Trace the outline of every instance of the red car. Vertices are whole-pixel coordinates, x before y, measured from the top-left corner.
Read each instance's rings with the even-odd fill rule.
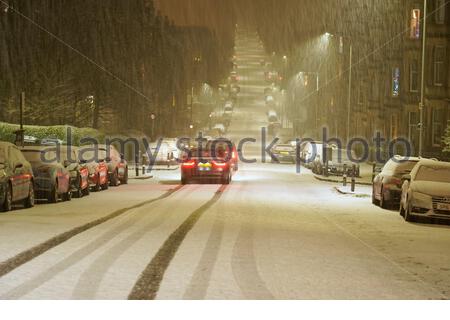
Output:
[[[85,164],[89,171],[89,184],[92,191],[98,192],[102,190],[108,190],[109,186],[108,166],[104,158],[100,158],[97,154],[97,157],[95,151],[92,147],[81,147],[79,150],[79,158],[81,162]]]
[[[84,196],[88,196],[90,192],[89,183],[89,171],[86,165],[82,163],[79,159],[78,153],[78,147],[74,146],[67,146],[55,146],[56,153],[59,159],[63,164],[66,169],[70,172],[72,189],[72,193],[76,198],[80,198]]]
[[[233,172],[238,169],[237,154],[236,149],[229,150],[229,145],[223,140],[208,141],[205,148],[201,150],[197,148],[193,148],[183,155],[181,165],[181,184],[187,184],[194,180],[199,181],[218,182],[222,184],[230,184],[232,180]]]
[[[128,184],[128,165],[123,155],[118,152],[116,148],[112,145],[97,145],[93,146],[87,146],[93,150],[94,150],[97,156],[99,162],[104,162],[108,170],[108,180],[111,186],[118,186],[121,184]]]

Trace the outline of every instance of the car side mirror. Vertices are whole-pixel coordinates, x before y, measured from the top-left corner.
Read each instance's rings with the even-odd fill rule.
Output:
[[[409,181],[410,183],[411,179],[411,175],[409,174],[405,175],[402,177],[402,182]]]

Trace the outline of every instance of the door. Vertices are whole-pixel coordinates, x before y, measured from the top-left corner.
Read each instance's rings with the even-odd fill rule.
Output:
[[[27,171],[26,162],[21,153],[15,146],[11,146],[9,152],[10,165],[12,172],[11,180],[12,192],[12,198],[13,202],[15,202],[24,199],[28,196],[29,186],[30,177]]]

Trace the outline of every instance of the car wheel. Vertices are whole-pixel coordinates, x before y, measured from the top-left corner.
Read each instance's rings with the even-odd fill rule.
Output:
[[[89,186],[84,189],[82,191],[83,196],[89,196],[90,194],[90,190]]]
[[[376,199],[375,194],[375,187],[373,187],[372,194],[372,204],[377,205],[379,205],[379,201]]]
[[[65,201],[71,201],[72,199],[72,193],[69,189],[68,192],[64,193],[62,196],[62,200]]]
[[[226,177],[223,177],[222,180],[222,184],[226,185],[230,184],[231,180],[231,173],[229,172]]]
[[[104,185],[101,186],[102,190],[108,190],[109,188],[109,181],[107,180]]]
[[[389,202],[385,200],[384,195],[384,190],[382,187],[381,191],[380,198],[379,204],[380,202],[380,207],[384,209],[388,209],[389,207]]]
[[[58,201],[58,196],[57,189],[58,191],[58,186],[57,181],[53,186],[49,194],[48,198],[48,202],[51,203],[57,203]]]
[[[112,175],[111,178],[111,186],[118,186],[120,181],[119,180],[117,168]]]
[[[406,209],[405,210],[404,217],[405,221],[410,222],[415,222],[415,217],[411,215],[411,206],[408,202]]]
[[[405,210],[402,203],[400,201],[400,205],[399,212],[400,216],[404,217],[405,215]]]
[[[7,212],[11,211],[12,209],[12,188],[10,184],[8,184],[6,188],[5,197],[5,199],[2,207],[2,211]]]
[[[128,168],[125,168],[125,171],[123,179],[120,180],[121,184],[125,184],[124,185],[128,184]]]
[[[100,184],[100,175],[97,175],[97,182],[93,189],[94,192],[98,192],[101,191],[102,187]]]
[[[25,200],[24,205],[26,208],[30,208],[34,207],[35,203],[34,188],[33,182],[31,180],[30,182],[28,196]]]

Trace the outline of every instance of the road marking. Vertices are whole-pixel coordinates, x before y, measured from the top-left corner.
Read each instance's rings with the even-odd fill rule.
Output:
[[[131,210],[140,208],[144,206],[169,197],[176,192],[182,189],[184,187],[180,185],[168,191],[156,198],[142,202],[130,207],[120,209],[106,216],[90,222],[55,236],[48,240],[40,244],[22,252],[11,258],[0,263],[0,278],[11,272],[17,268],[50,250],[51,249],[69,240],[75,236],[80,234],[97,226],[122,215]]]
[[[158,292],[165,273],[177,251],[186,237],[204,213],[220,199],[227,187],[226,185],[222,185],[210,200],[192,213],[185,220],[167,239],[142,273],[134,286],[128,297],[129,300],[154,300]]]

